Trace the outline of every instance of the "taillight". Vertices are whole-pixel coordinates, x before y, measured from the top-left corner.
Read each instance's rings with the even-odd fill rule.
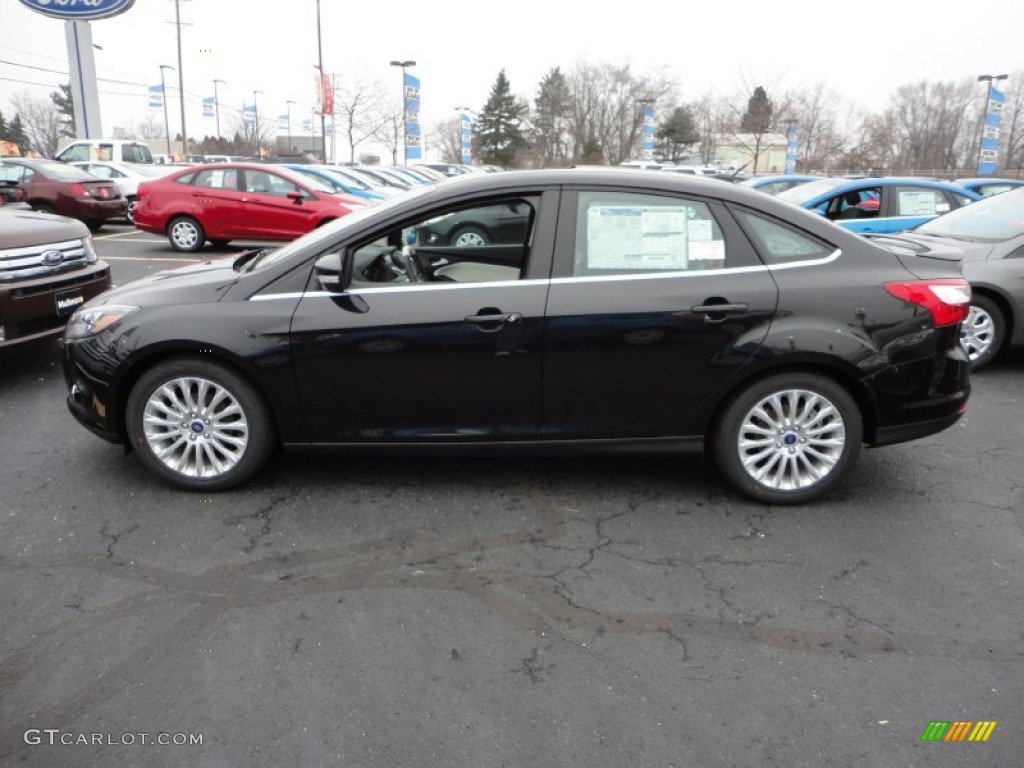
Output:
[[[886,283],[883,287],[887,292],[899,299],[928,310],[936,327],[958,324],[966,318],[969,311],[971,292],[969,283],[962,279],[936,279]]]
[[[88,196],[86,189],[80,184],[76,183],[72,183],[69,185],[71,190],[75,195],[82,196]]]

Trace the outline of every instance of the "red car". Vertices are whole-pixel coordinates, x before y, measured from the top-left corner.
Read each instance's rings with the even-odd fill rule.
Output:
[[[107,219],[126,215],[128,204],[113,181],[92,176],[83,170],[58,161],[17,158],[5,158],[0,164],[0,181],[16,183],[24,192],[24,201],[36,211],[58,214],[83,221],[91,230],[96,231]]]
[[[255,163],[216,163],[186,168],[161,178],[143,182],[138,186],[135,226],[144,231],[167,236],[172,247],[177,251],[192,252],[201,249],[208,239],[215,247],[223,247],[232,239],[289,240],[365,206],[356,199],[335,193],[327,186],[278,166]]]

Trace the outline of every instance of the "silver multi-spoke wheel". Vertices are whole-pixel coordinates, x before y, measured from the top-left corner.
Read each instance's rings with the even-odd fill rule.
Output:
[[[485,246],[488,242],[484,235],[478,231],[473,229],[467,229],[457,233],[453,241],[453,245],[458,247],[475,246]]]
[[[841,456],[846,438],[844,421],[835,406],[826,398],[815,392],[795,389],[776,393],[764,398],[748,411],[742,423],[737,446],[743,466],[751,477],[764,486],[778,490],[802,489],[817,483],[831,472]]]
[[[189,217],[183,217],[174,218],[167,227],[168,238],[173,248],[179,251],[192,252],[199,250],[205,242],[205,234],[199,222]]]
[[[982,368],[995,356],[1001,342],[1002,326],[1002,316],[996,307],[983,296],[977,296],[971,303],[971,309],[961,327],[961,344],[975,370]]]
[[[715,456],[720,468],[737,488],[756,500],[769,503],[799,503],[819,497],[840,482],[850,470],[860,450],[863,432],[863,424],[856,402],[841,385],[819,374],[808,372],[790,372],[770,376],[750,385],[731,400],[719,419],[713,438]]]
[[[183,377],[168,381],[154,390],[145,403],[143,425],[146,440],[155,458],[173,472],[192,478],[214,478],[222,475],[236,466],[244,455],[249,439],[249,427],[245,414],[236,397],[224,387],[208,379],[196,377]]]

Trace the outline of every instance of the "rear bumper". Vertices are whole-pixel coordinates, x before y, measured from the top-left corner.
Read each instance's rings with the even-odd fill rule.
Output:
[[[876,430],[875,437],[872,447],[878,447],[911,441],[932,435],[947,429],[958,421],[962,415],[962,411],[934,419],[893,426],[881,427]]]

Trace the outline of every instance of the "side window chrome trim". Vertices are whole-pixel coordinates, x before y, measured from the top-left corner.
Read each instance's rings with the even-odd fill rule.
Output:
[[[838,259],[842,253],[841,249],[836,248],[831,254],[823,258],[797,261],[781,264],[774,264],[767,267],[769,271],[773,271],[808,266],[814,266],[828,264]]]
[[[461,283],[437,283],[395,286],[369,287],[361,287],[348,290],[342,293],[336,293],[324,291],[291,292],[267,294],[259,294],[249,297],[248,301],[264,301],[286,299],[292,300],[301,298],[334,297],[349,295],[413,292],[422,292],[426,290],[441,290],[445,291],[478,288],[511,288],[525,286],[547,285],[550,281],[546,279],[533,279],[529,280]]]

